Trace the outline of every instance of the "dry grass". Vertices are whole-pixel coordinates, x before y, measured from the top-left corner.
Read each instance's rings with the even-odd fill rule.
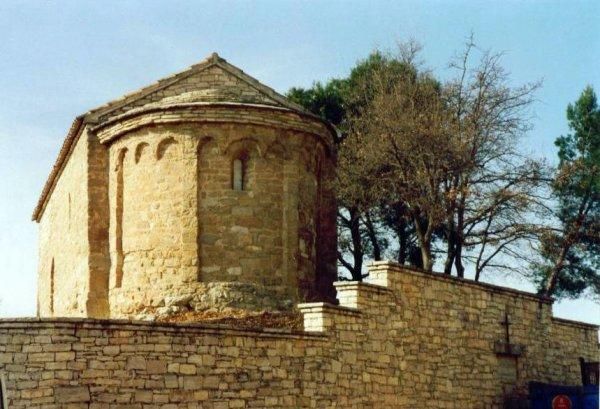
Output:
[[[236,328],[250,329],[271,328],[279,328],[297,330],[303,330],[303,316],[297,312],[256,312],[239,309],[227,309],[221,311],[213,310],[184,312],[164,317],[157,318],[157,322],[184,323],[209,323],[226,324]]]

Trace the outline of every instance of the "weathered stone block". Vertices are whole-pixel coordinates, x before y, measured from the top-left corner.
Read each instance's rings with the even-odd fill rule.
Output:
[[[88,402],[90,402],[90,397],[89,388],[86,386],[70,386],[66,387],[56,387],[54,390],[54,395],[56,403]]]

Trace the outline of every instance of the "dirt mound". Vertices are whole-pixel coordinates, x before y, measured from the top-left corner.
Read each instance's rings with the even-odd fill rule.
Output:
[[[303,316],[297,312],[256,312],[238,309],[227,309],[223,310],[187,311],[171,315],[157,318],[157,322],[180,323],[207,323],[226,324],[236,328],[250,329],[269,328],[280,328],[296,330],[303,330]]]

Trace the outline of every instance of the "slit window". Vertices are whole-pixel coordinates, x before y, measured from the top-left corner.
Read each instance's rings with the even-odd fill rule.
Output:
[[[50,312],[52,316],[54,313],[54,307],[55,277],[55,272],[54,259],[53,257],[51,262],[50,279]]]
[[[242,191],[247,190],[247,184],[248,178],[247,171],[248,159],[246,153],[235,158],[232,163],[232,189],[235,191]]]

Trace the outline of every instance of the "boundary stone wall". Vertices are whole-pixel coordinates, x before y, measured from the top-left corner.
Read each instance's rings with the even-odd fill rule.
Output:
[[[375,263],[370,270],[370,282],[336,282],[339,305],[320,303],[301,304],[297,307],[304,314],[305,332],[275,329],[240,330],[228,326],[199,324],[167,324],[118,320],[64,319],[5,319],[0,321],[0,371],[6,379],[9,408],[79,409],[272,408],[501,408],[504,395],[523,392],[529,380],[569,384],[580,384],[578,359],[596,360],[598,355],[598,326],[552,318],[552,301],[519,291],[409,269],[389,263]]]

